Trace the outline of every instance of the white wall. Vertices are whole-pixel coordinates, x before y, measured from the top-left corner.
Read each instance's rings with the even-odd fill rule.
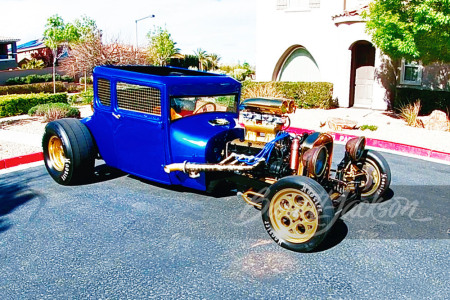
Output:
[[[342,23],[337,26],[331,16],[343,13],[343,0],[321,0],[320,9],[313,9],[306,11],[277,10],[277,0],[258,0],[257,15],[257,44],[256,67],[256,81],[270,81],[274,72],[276,64],[287,49],[294,45],[300,45],[306,48],[314,58],[317,63],[322,81],[334,83],[334,95],[339,101],[339,106],[348,107],[349,103],[349,96],[351,61],[351,54],[350,45],[359,40],[365,40],[370,41],[370,37],[365,32],[365,26],[363,22],[348,24]],[[385,102],[382,96],[385,90],[375,85],[373,108],[382,109],[386,108]],[[347,0],[349,4],[353,4]]]

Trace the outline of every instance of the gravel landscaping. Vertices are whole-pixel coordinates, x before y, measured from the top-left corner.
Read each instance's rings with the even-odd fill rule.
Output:
[[[42,149],[40,141],[47,123],[45,122],[43,117],[31,117],[27,115],[20,115],[22,116],[9,117],[0,119],[0,160],[13,157],[40,152],[42,152]],[[86,117],[92,114],[92,111],[89,104],[88,105],[78,107],[81,113],[82,118]]]

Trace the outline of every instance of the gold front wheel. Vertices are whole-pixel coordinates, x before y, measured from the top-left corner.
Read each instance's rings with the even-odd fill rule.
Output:
[[[274,229],[276,230],[281,238],[292,243],[303,243],[311,239],[317,231],[318,225],[318,213],[314,203],[308,195],[298,190],[290,188],[279,191],[273,198],[269,206],[270,212],[270,219]]]
[[[279,245],[287,249],[298,252],[308,252],[312,251],[323,241],[331,226],[335,213],[330,197],[324,188],[317,182],[310,178],[302,176],[289,176],[281,179],[272,185],[264,196],[263,205],[261,212],[264,226],[270,237]]]

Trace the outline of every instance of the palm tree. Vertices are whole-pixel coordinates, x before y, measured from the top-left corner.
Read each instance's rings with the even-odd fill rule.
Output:
[[[194,50],[195,57],[196,55],[199,61],[199,70],[202,71],[203,71],[203,67],[207,64],[208,56],[207,52],[206,51],[201,49],[202,48],[198,48],[195,52]]]
[[[219,62],[221,58],[216,54],[214,53],[210,54],[209,54],[207,58],[207,70],[214,70],[218,68]]]

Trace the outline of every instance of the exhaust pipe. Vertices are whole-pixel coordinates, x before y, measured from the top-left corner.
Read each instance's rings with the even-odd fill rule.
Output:
[[[263,159],[252,165],[248,165],[244,163],[238,164],[234,164],[237,162],[236,158],[236,154],[232,153],[232,154],[220,162],[216,164],[204,164],[190,163],[186,161],[182,163],[175,163],[164,166],[164,172],[169,173],[176,171],[180,171],[189,174],[190,177],[195,178],[199,176],[198,172],[213,172],[220,171],[224,172],[243,171],[249,171],[257,167],[260,163],[264,161]]]

